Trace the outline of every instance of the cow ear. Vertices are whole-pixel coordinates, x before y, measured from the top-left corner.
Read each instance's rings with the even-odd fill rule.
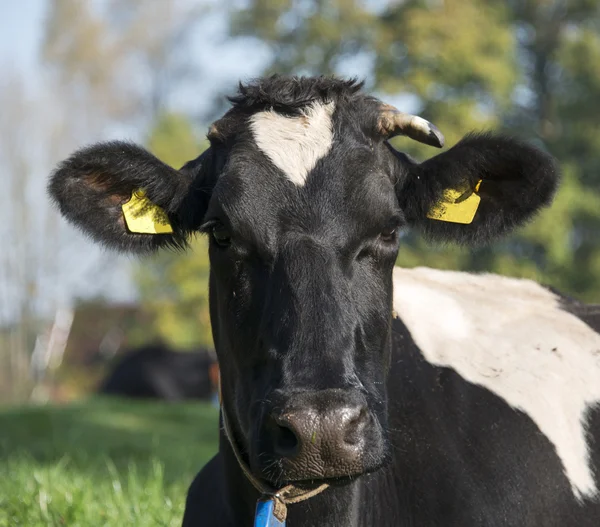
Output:
[[[559,172],[556,162],[552,157],[532,146],[508,137],[485,134],[467,136],[451,149],[420,164],[414,163],[406,156],[396,153],[402,167],[397,193],[400,205],[410,224],[422,231],[428,238],[468,245],[484,244],[511,231],[531,218],[537,211],[551,203],[559,181]]]
[[[147,253],[164,246],[185,247],[188,236],[200,223],[208,202],[209,192],[190,192],[199,185],[205,190],[202,180],[207,177],[211,157],[210,148],[197,159],[187,164],[180,170],[173,169],[139,146],[123,142],[110,142],[98,144],[79,150],[59,165],[52,175],[48,188],[49,193],[66,219],[81,229],[99,243],[122,252]]]

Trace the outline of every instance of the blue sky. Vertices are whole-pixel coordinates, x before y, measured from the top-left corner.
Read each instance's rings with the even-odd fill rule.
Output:
[[[0,4],[0,69],[13,68],[20,69],[30,75],[35,75],[35,64],[37,52],[42,34],[43,21],[45,14],[46,0],[2,0]]]

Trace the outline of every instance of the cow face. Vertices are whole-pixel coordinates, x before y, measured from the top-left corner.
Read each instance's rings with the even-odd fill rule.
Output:
[[[553,161],[539,150],[507,138],[484,135],[469,136],[451,149],[420,164],[391,148],[386,139],[398,133],[441,147],[442,135],[427,121],[400,113],[361,93],[355,83],[332,80],[271,78],[242,88],[229,113],[210,129],[211,148],[178,171],[166,166],[139,147],[121,143],[100,144],[75,153],[54,172],[49,190],[65,216],[103,243],[121,250],[146,252],[164,245],[183,245],[190,232],[201,230],[210,237],[210,301],[214,338],[221,366],[223,402],[236,441],[255,475],[277,486],[285,482],[341,480],[377,469],[386,459],[386,386],[389,361],[392,302],[392,269],[397,255],[400,229],[412,225],[434,239],[474,244],[489,241],[522,223],[552,198],[558,176]],[[146,216],[154,216],[154,224],[168,220],[172,233],[134,233],[121,206],[140,188],[145,192]],[[450,190],[459,196],[455,205],[477,198],[473,217],[460,223],[444,221],[453,214],[431,219]]]

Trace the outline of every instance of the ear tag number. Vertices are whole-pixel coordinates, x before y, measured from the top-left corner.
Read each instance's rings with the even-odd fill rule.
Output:
[[[447,189],[444,193],[443,201],[437,204],[428,212],[427,217],[431,219],[448,222],[464,224],[470,224],[473,220],[480,204],[481,198],[477,193],[483,180],[479,180],[474,190],[470,189],[464,192],[454,189]]]
[[[170,224],[167,215],[162,208],[150,201],[143,190],[140,189],[133,192],[131,199],[121,206],[128,230],[133,233],[152,234],[164,234],[174,232]]]
[[[256,507],[254,527],[285,527],[286,523],[284,518],[282,522],[275,514],[275,498],[270,498],[266,499],[258,499]]]

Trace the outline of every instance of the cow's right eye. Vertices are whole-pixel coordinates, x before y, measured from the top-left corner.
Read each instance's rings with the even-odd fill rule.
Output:
[[[211,228],[211,235],[216,245],[222,248],[226,248],[230,246],[231,242],[231,237],[230,233],[225,226],[218,224]]]

